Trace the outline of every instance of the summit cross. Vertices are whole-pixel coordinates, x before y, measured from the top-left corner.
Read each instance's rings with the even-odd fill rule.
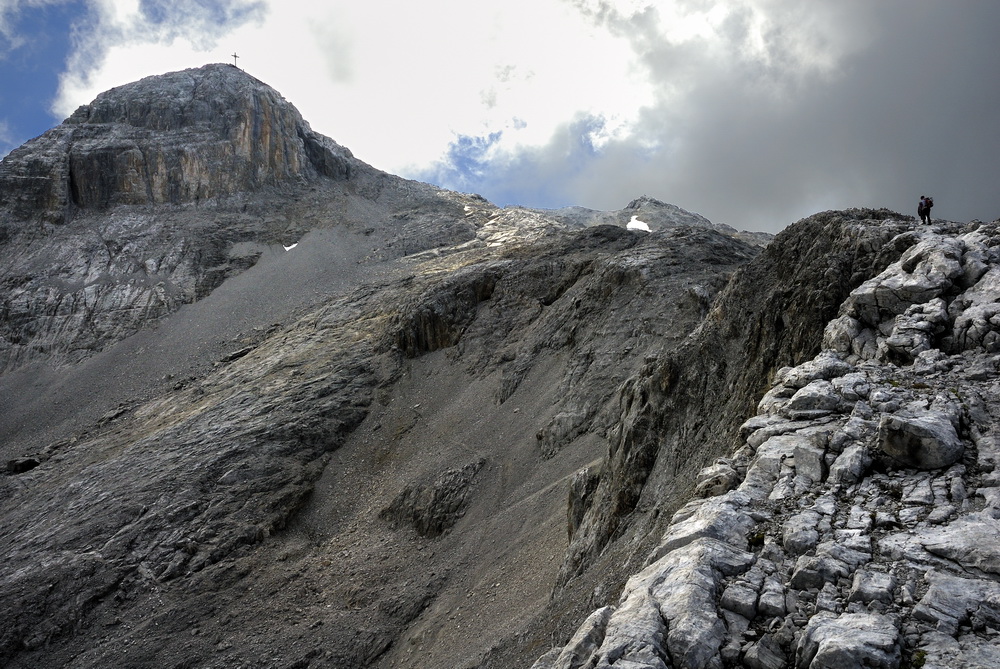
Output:
[[[237,67],[237,60],[239,57],[235,51],[233,55],[232,53],[232,57],[234,58],[234,67]]]

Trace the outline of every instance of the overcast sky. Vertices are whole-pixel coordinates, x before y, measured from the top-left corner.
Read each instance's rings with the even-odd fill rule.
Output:
[[[960,221],[1000,219],[1000,1],[976,0],[403,0],[0,0],[0,155],[45,131],[108,88],[151,75],[217,62],[233,62],[282,93],[317,130],[351,149],[358,158],[386,171],[481,195],[500,205],[618,209],[643,193],[737,228],[775,232],[797,219],[823,210],[876,205],[913,215],[920,194],[935,196],[934,216]]]

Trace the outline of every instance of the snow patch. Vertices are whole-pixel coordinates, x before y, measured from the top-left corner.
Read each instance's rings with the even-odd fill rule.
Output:
[[[626,227],[629,230],[639,230],[647,232],[651,232],[651,230],[646,222],[639,220],[637,215],[633,215],[630,220]]]

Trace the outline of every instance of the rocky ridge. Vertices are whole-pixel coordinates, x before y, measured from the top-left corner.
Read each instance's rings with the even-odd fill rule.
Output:
[[[770,234],[738,231],[730,226],[714,223],[699,214],[688,211],[680,207],[644,195],[631,201],[621,210],[611,212],[601,211],[575,206],[546,210],[535,210],[570,226],[577,227],[596,225],[613,225],[626,227],[637,224],[642,230],[657,231],[684,226],[711,228],[734,236],[751,244],[765,246],[772,238]]]
[[[565,647],[552,650],[534,664],[535,669],[590,666],[807,668],[832,667],[988,667],[1000,664],[1000,583],[996,566],[1000,512],[996,474],[997,350],[991,307],[1000,299],[993,276],[1000,268],[998,224],[913,228],[893,240],[907,247],[899,259],[852,291],[825,329],[821,353],[799,365],[778,370],[755,415],[740,426],[738,448],[698,473],[693,499],[675,512],[643,569],[629,579],[616,603],[594,610]]]

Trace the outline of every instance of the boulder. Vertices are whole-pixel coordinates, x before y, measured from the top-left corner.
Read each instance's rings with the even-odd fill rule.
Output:
[[[740,615],[752,621],[756,617],[757,609],[757,601],[759,594],[759,582],[756,587],[743,580],[730,584],[724,591],[720,600],[720,606],[724,609]]]
[[[786,591],[779,579],[772,575],[767,577],[764,582],[757,605],[758,614],[766,618],[779,618],[785,615],[786,611]]]
[[[886,359],[907,362],[913,361],[919,354],[934,348],[935,337],[944,331],[950,322],[944,299],[938,297],[926,303],[912,305],[902,314],[895,317],[891,333],[884,341],[882,353]]]
[[[926,303],[948,291],[963,274],[961,262],[963,244],[955,238],[937,236],[927,236],[917,244],[907,249],[896,263],[891,265],[879,275],[867,281],[852,293],[844,305],[845,313],[866,325],[877,327],[884,321],[905,312],[911,305]]]
[[[838,579],[849,576],[856,568],[870,559],[868,554],[837,542],[827,541],[818,545],[815,555],[805,555],[798,558],[790,582],[792,587],[798,589],[821,588],[826,583],[836,583]]]
[[[1000,647],[994,638],[984,639],[971,634],[955,638],[949,634],[934,631],[926,633],[922,638],[920,648],[917,652],[927,668],[994,669],[1000,665]]]
[[[829,380],[848,374],[853,370],[853,366],[846,362],[833,350],[823,350],[816,357],[793,368],[783,368],[776,373],[775,383],[789,388],[800,389],[817,380]]]
[[[735,488],[740,482],[742,477],[728,462],[718,462],[713,465],[702,470],[698,475],[695,495],[701,497],[711,497],[721,495]]]
[[[711,498],[699,504],[689,516],[672,524],[665,533],[658,547],[654,550],[649,559],[651,563],[672,552],[702,538],[716,539],[736,548],[744,549],[747,544],[747,533],[757,524],[742,508],[744,501],[738,494],[731,493],[723,496]]]
[[[964,452],[964,445],[958,436],[949,416],[939,412],[928,412],[919,416],[885,415],[879,420],[878,435],[878,444],[881,451],[888,456],[900,467],[927,470],[938,469],[952,465],[960,459]]]
[[[825,416],[840,410],[843,404],[842,399],[836,391],[832,383],[824,379],[817,379],[800,388],[781,408],[782,414],[793,420],[810,420]]]
[[[876,614],[849,613],[838,616],[822,611],[810,620],[797,646],[795,665],[797,669],[897,669],[902,661],[898,629],[888,617]]]
[[[920,538],[920,542],[928,552],[953,561],[967,568],[991,574],[1000,575],[1000,526],[995,518],[986,513],[964,515],[946,526],[928,531]]]
[[[745,665],[751,669],[783,669],[787,666],[788,660],[787,654],[775,638],[773,634],[763,635],[759,642],[754,643],[746,650],[743,660]]]
[[[896,585],[895,578],[889,573],[864,570],[860,570],[855,573],[848,598],[848,602],[858,602],[866,604],[876,601],[891,604],[894,598],[894,592]]]
[[[960,625],[969,625],[973,618],[989,622],[995,628],[1000,622],[1000,584],[990,581],[955,576],[931,569],[924,577],[929,587],[924,595],[913,609],[912,617],[932,624],[937,630],[952,635],[957,634]]]
[[[783,546],[791,555],[801,555],[815,547],[819,539],[819,533],[816,528],[821,516],[815,510],[806,510],[789,518],[782,526]]]
[[[862,443],[852,443],[838,456],[830,468],[829,477],[834,483],[852,484],[861,479],[871,466],[873,461],[866,445]]]
[[[953,346],[956,351],[981,349],[991,352],[1000,351],[1000,298],[1000,270],[994,267],[983,275],[977,283],[953,300],[948,309],[949,314],[954,321]]]

